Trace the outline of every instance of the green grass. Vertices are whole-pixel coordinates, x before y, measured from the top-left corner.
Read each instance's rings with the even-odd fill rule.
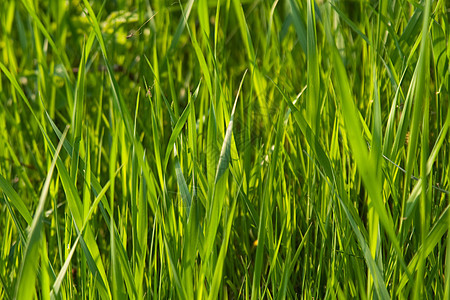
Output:
[[[450,214],[449,91],[450,85],[449,8],[445,1],[250,1],[246,0],[130,1],[4,1],[0,16],[0,299],[123,299],[261,299],[341,299],[356,298],[447,299],[450,295]]]

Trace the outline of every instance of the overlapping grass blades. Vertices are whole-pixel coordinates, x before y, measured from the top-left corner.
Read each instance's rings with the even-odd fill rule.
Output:
[[[0,296],[8,300],[21,295],[45,299],[128,298],[234,299],[359,298],[446,298],[450,295],[449,230],[449,84],[448,15],[445,1],[368,1],[364,2],[276,0],[164,1],[81,1],[80,5],[65,1],[5,1],[0,17]],[[61,130],[70,124],[66,139]],[[132,29],[140,28],[129,38]]]

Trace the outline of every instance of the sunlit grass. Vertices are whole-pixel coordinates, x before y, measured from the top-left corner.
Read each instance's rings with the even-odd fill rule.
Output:
[[[167,299],[266,298],[344,299],[353,298],[448,298],[450,294],[449,231],[449,85],[448,8],[445,1],[371,1],[367,2],[309,1],[157,1],[71,2],[57,0],[47,3],[6,0],[0,13],[0,205],[0,299],[83,299],[98,298]]]

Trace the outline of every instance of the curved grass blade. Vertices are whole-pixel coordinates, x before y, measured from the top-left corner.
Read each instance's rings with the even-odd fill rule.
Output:
[[[7,197],[5,197],[5,200],[10,202],[19,212],[22,217],[23,217],[29,226],[32,222],[32,218],[30,213],[20,197],[17,193],[5,178],[0,174],[0,187],[3,191]]]

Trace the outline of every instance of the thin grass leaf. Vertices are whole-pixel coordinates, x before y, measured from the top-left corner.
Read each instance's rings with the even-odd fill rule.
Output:
[[[27,10],[30,15],[36,23],[39,29],[46,38],[49,43],[50,44],[59,60],[63,63],[62,71],[66,78],[66,84],[70,85],[71,81],[71,77],[66,68],[71,65],[67,56],[66,52],[62,52],[52,39],[46,28],[37,15],[33,3],[28,1],[23,0],[22,3]]]
[[[187,20],[189,19],[194,2],[194,0],[189,0],[184,11],[183,12],[173,37],[166,55],[170,55],[175,49],[184,30],[187,24]],[[181,8],[182,10],[181,3],[181,2],[179,2]],[[165,58],[164,61],[166,61]]]
[[[178,272],[172,258],[172,253],[171,255],[170,249],[167,243],[165,236],[164,237],[164,244],[166,252],[166,253],[169,263],[170,268],[175,285],[178,295],[179,299],[186,299],[186,293],[182,285],[181,284],[179,277]]]
[[[31,225],[32,221],[32,217],[27,208],[20,197],[7,180],[0,174],[0,187],[3,191],[3,193],[8,197],[5,197],[7,201],[13,205],[19,212],[22,217],[24,218],[28,225]]]
[[[182,199],[187,210],[187,217],[189,218],[190,211],[192,200],[192,198],[185,180],[182,172],[175,146],[174,144],[174,148],[175,168],[177,181]]]
[[[372,44],[367,36],[359,29],[357,25],[346,16],[344,12],[335,5],[335,3],[331,2],[330,3],[331,5],[334,10],[339,14],[340,18],[345,21],[345,23],[353,29],[368,45],[372,46]]]
[[[17,218],[15,213],[12,208],[10,203],[7,199],[7,197],[5,193],[3,191],[4,200],[9,212],[18,232],[19,232],[20,240],[23,245],[26,245],[26,241],[27,241],[26,237],[26,233],[25,230],[23,230],[21,223],[18,218]]]
[[[307,40],[308,42],[307,34],[307,30],[304,19],[302,17],[299,10],[298,4],[293,0],[289,0],[289,2],[291,10],[291,18],[295,29],[297,34],[298,40],[304,53],[307,54]]]
[[[302,238],[302,241],[297,248],[295,253],[292,259],[287,259],[283,267],[283,273],[280,286],[279,295],[280,295],[280,299],[285,299],[285,298],[287,294],[287,288],[289,278],[300,255],[301,251],[304,247],[305,244],[308,240],[308,236],[310,232],[311,226],[310,224],[309,226]]]
[[[56,299],[60,298],[60,289],[65,276],[66,276],[68,269],[70,265],[73,254],[74,254],[81,236],[78,236],[72,246],[68,256],[67,257],[52,287],[52,289],[50,293],[50,298],[52,299]]]
[[[320,124],[319,112],[322,105],[319,97],[320,85],[319,69],[316,39],[316,23],[314,7],[314,0],[309,0],[307,4],[307,68],[308,72],[307,107],[307,113],[312,131],[315,133]]]
[[[267,235],[268,243],[273,245],[273,233],[271,233],[271,221],[269,217],[272,213],[270,206],[270,200],[274,192],[272,183],[274,182],[275,174],[277,166],[279,165],[278,160],[279,155],[281,154],[280,145],[285,134],[285,127],[284,116],[280,115],[278,118],[277,129],[273,153],[269,165],[268,173],[262,194],[263,200],[261,207],[260,217],[258,225],[258,244],[256,248],[255,269],[252,284],[252,300],[260,296],[260,283],[263,266],[263,255],[265,248],[266,233]],[[281,111],[283,111],[285,106],[283,101]]]
[[[226,225],[225,229],[225,233],[220,250],[216,265],[214,271],[213,279],[211,285],[211,290],[208,296],[208,299],[217,299],[219,290],[221,286],[221,283],[223,275],[223,268],[228,248],[229,241],[231,232],[231,226],[232,226],[235,214],[235,210],[238,202],[236,197],[233,202],[229,216]],[[238,191],[235,195],[239,195]]]
[[[237,17],[242,38],[247,54],[250,65],[250,72],[252,75],[253,86],[254,86],[259,103],[264,108],[264,99],[265,81],[258,68],[256,62],[257,59],[253,43],[249,29],[242,6],[239,0],[231,0]]]
[[[182,130],[185,124],[190,113],[190,111],[191,103],[188,103],[182,114],[178,120],[177,121],[174,127],[170,136],[169,140],[165,154],[163,169],[165,171],[172,151],[173,147],[175,142],[179,137]]]
[[[73,154],[71,158],[71,167],[70,170],[72,179],[76,185],[78,169],[79,153],[79,149],[81,141],[82,125],[85,113],[85,76],[86,78],[85,68],[88,55],[89,57],[89,52],[87,52],[87,45],[85,44],[82,51],[82,55],[80,60],[80,64],[78,70],[78,75],[76,84],[75,89],[75,95],[74,99],[72,117],[71,124],[73,131],[72,138],[73,150]],[[91,32],[89,40],[93,41],[94,34],[95,33]]]
[[[408,272],[412,274],[416,271],[419,260],[423,259],[423,257],[428,257],[435,248],[437,244],[441,241],[442,237],[448,230],[450,224],[449,213],[449,207],[447,206],[438,219],[434,224],[428,233],[425,242],[421,245],[416,253],[410,261],[408,265]],[[398,296],[410,279],[405,272],[400,278],[399,285],[397,291]]]

